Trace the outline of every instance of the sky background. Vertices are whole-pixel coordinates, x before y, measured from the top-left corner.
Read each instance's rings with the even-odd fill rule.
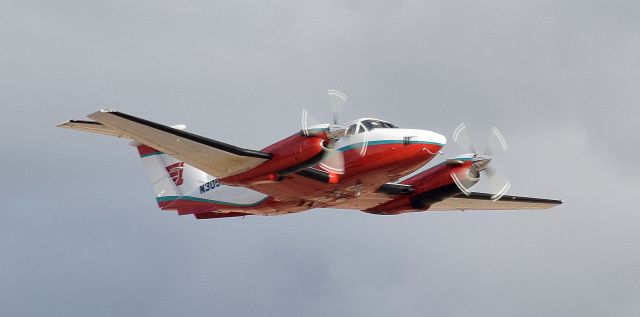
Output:
[[[0,316],[178,316],[640,316],[640,215],[635,205],[640,171],[637,163],[640,86],[640,2],[632,1],[324,1],[48,1],[0,0],[0,162],[2,169],[0,184]],[[549,211],[415,213],[396,216],[377,216],[359,212],[327,209],[279,217],[252,217],[202,221],[158,210],[135,150],[123,140],[54,128],[56,124],[108,107],[166,124],[187,124],[191,132],[256,150],[298,131],[303,106],[320,119],[329,120],[326,88],[341,89],[350,98],[341,118],[379,117],[403,127],[429,129],[449,136],[458,123],[465,121],[480,148],[491,126],[499,126],[511,149],[493,162],[513,183],[511,194],[564,199],[566,203]],[[447,157],[462,153],[454,144],[444,148]]]

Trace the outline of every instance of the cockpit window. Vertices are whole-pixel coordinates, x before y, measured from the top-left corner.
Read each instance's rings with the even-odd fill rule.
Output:
[[[362,123],[367,129],[372,130],[378,128],[398,128],[398,127],[392,124],[385,122],[377,120],[363,120]]]
[[[364,133],[365,131],[365,129],[363,125],[359,125],[358,133]]]
[[[347,135],[349,136],[355,134],[356,129],[356,125],[354,124],[350,126],[346,132],[346,136]]]

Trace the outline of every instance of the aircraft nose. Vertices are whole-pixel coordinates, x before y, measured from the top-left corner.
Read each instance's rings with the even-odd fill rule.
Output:
[[[425,130],[410,129],[406,129],[401,133],[405,135],[405,142],[416,143],[426,145],[430,145],[424,148],[428,148],[431,154],[435,154],[445,145],[447,141],[446,137],[440,134],[431,131]]]
[[[443,135],[430,131],[425,130],[421,130],[419,134],[419,137],[423,142],[430,143],[438,145],[443,146],[447,143],[447,138]]]

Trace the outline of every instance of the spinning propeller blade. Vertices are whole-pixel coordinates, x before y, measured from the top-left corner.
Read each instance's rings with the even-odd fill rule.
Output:
[[[366,154],[368,148],[368,144],[369,132],[370,131],[366,130],[365,131],[363,134],[363,138],[364,138],[363,142],[363,146],[361,148],[359,153],[360,157],[364,157]]]
[[[487,146],[483,154],[478,154],[473,145],[464,123],[462,123],[454,130],[452,138],[456,144],[465,150],[469,151],[471,158],[471,166],[469,172],[472,175],[479,177],[481,172],[486,174],[492,200],[498,200],[510,189],[511,185],[510,181],[496,170],[489,165],[493,159],[494,149],[500,149],[505,152],[508,148],[506,140],[500,131],[495,127],[493,127],[488,137]],[[466,188],[460,180],[454,177],[454,182],[465,196],[470,194],[470,188]]]
[[[310,136],[315,135],[320,132],[321,132],[320,129],[315,130],[311,128],[320,124],[307,110],[303,108],[302,115],[301,125],[302,127],[302,133],[306,136]]]
[[[498,148],[502,149],[502,151],[506,152],[508,148],[507,143],[504,137],[499,130],[495,127],[493,127],[488,140],[484,154],[487,155],[491,155],[494,153],[493,149]]]
[[[492,195],[491,198],[493,200],[498,200],[510,189],[511,185],[510,181],[504,176],[491,167],[487,167],[485,170],[488,180],[488,184]]]
[[[334,125],[338,125],[340,115],[343,107],[347,100],[347,95],[338,90],[328,89],[327,92],[329,98],[329,102],[331,107],[332,116]]]
[[[345,170],[344,156],[342,152],[334,148],[336,143],[345,135],[348,127],[343,125],[339,124],[339,120],[342,109],[347,100],[347,95],[335,89],[330,89],[327,91],[333,122],[329,124],[321,124],[312,117],[306,109],[303,109],[301,122],[302,128],[302,133],[306,136],[314,136],[324,132],[329,140],[323,146],[325,154],[319,165],[329,172],[337,174],[344,174]],[[368,148],[369,136],[369,132],[366,128],[362,135],[363,139],[363,143],[358,154],[362,157],[365,156]]]
[[[324,132],[329,140],[323,147],[325,153],[323,158],[319,165],[329,172],[337,174],[344,174],[344,157],[342,152],[334,148],[335,144],[346,132],[346,127],[338,124],[340,115],[343,107],[347,99],[347,95],[337,90],[330,89],[327,91],[333,122],[330,124],[321,124],[312,117],[306,109],[303,109],[301,124],[302,124],[302,133],[306,136],[313,136]]]
[[[344,157],[342,153],[338,150],[331,148],[325,148],[325,153],[322,160],[319,165],[324,169],[329,172],[336,174],[344,174],[345,170],[344,169]]]
[[[470,153],[476,153],[476,151],[472,145],[470,136],[469,135],[466,129],[466,125],[462,122],[454,131],[452,137],[452,138],[457,145],[466,151]]]

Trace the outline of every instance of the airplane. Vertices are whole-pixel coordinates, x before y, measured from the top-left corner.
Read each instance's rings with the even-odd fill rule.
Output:
[[[343,124],[338,123],[339,111],[348,97],[338,90],[329,90],[328,94],[333,110],[333,122],[316,124],[306,110],[302,111],[302,130],[260,150],[246,149],[185,131],[185,125],[168,126],[114,110],[100,110],[87,116],[90,120],[72,120],[59,124],[58,127],[129,139],[132,146],[136,147],[150,181],[157,204],[161,210],[175,211],[180,215],[192,215],[198,219],[237,217],[253,215],[269,216],[296,213],[317,208],[351,209],[378,215],[395,215],[414,212],[493,210],[547,209],[562,204],[560,200],[505,195],[512,184],[491,166],[494,150],[507,150],[506,141],[497,128],[493,128],[486,152],[478,153],[472,145],[464,124],[460,124],[453,132],[453,141],[469,152],[448,159],[419,173],[414,173],[441,153],[448,140],[444,135],[425,130],[400,128],[388,121],[372,118],[362,118]],[[470,189],[486,176],[491,193],[474,192]]]

